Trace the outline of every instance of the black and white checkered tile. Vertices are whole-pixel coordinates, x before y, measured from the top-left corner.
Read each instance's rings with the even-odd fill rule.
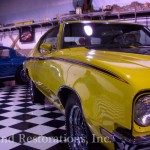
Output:
[[[61,150],[68,150],[68,145],[64,141],[64,144],[60,138],[65,136],[65,123],[63,114],[54,106],[49,104],[43,105],[36,105],[32,104],[30,96],[29,86],[25,85],[21,86],[17,85],[19,86],[7,87],[0,88],[0,149],[5,150]]]

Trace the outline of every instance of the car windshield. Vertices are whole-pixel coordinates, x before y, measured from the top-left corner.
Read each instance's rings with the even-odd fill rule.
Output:
[[[20,57],[23,56],[25,56],[21,53],[16,51],[16,56]]]
[[[149,29],[141,25],[122,23],[97,23],[91,22],[93,23],[71,23],[65,24],[64,33],[63,44],[63,48],[78,47],[85,47],[91,49],[114,51],[126,52],[133,53],[142,54],[146,54],[150,55],[150,33]]]

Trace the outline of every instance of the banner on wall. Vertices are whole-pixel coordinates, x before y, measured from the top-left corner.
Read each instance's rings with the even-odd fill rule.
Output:
[[[30,27],[24,27],[20,29],[19,32],[19,36],[20,42],[25,43],[26,42],[30,42],[34,41],[34,37],[35,31],[34,33],[34,28]]]

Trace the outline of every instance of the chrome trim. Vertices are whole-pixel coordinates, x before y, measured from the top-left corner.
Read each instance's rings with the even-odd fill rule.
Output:
[[[0,79],[12,78],[16,76],[6,76],[4,77],[0,77]]]
[[[108,131],[105,129],[101,127],[100,128],[100,133],[105,137],[110,138],[108,139],[112,142],[114,142],[114,138],[113,134],[112,134]]]
[[[125,141],[130,144],[137,145],[142,145],[149,144],[150,142],[150,135],[146,136],[136,137],[127,137],[121,134],[116,131],[115,131],[112,133],[115,140],[117,138],[123,141]]]
[[[131,135],[129,135],[129,137],[126,136],[122,134],[115,130],[111,133],[105,129],[101,127],[100,128],[100,132],[105,138],[106,136],[109,137],[112,142],[116,143],[119,141],[117,140],[124,141],[128,144],[131,145],[138,145],[136,146],[141,145],[146,145],[150,144],[150,135],[138,137],[135,137]]]

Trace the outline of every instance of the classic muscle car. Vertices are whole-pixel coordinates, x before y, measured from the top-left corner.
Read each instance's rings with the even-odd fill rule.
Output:
[[[0,81],[3,81],[15,79],[17,83],[22,84],[23,84],[28,82],[28,78],[24,72],[23,68],[23,64],[24,60],[28,59],[27,58],[13,49],[13,48],[6,47],[4,46],[0,46]]]
[[[111,150],[114,149],[142,149],[150,148],[150,30],[142,25],[137,24],[109,21],[67,21],[51,29],[40,39],[35,48],[30,55],[30,59],[25,62],[25,67],[31,79],[31,86],[32,98],[34,103],[44,103],[45,96],[51,101],[65,114],[66,119],[67,138],[72,137],[76,140],[69,140],[69,145],[72,150],[85,150],[90,149],[90,146],[94,139],[93,136],[106,147]]]

